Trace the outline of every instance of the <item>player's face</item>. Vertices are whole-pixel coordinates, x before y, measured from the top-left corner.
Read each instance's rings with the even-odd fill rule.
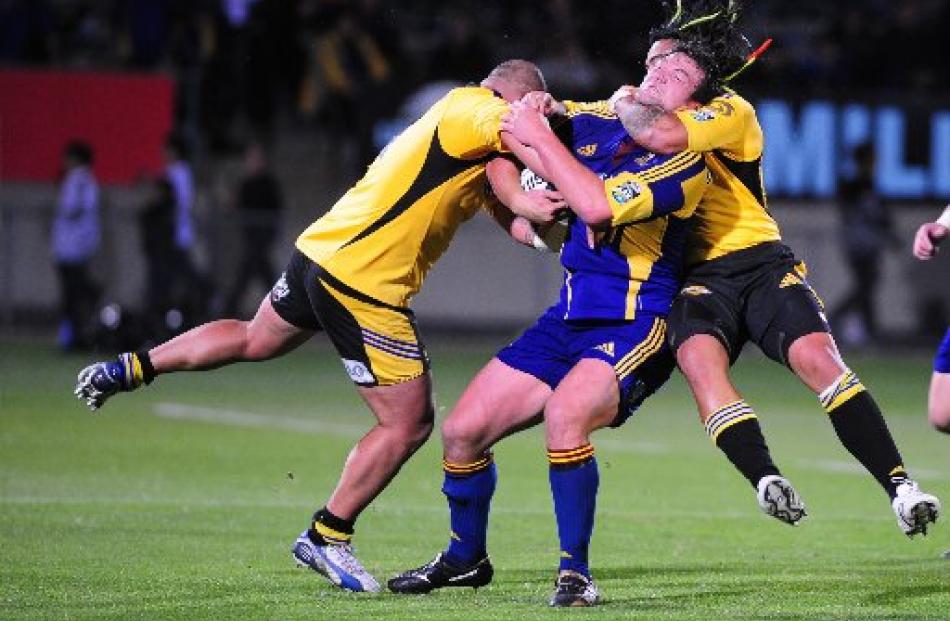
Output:
[[[647,73],[638,89],[637,98],[641,103],[659,106],[666,110],[674,110],[685,106],[691,101],[692,95],[705,78],[705,74],[696,62],[686,54],[676,50],[676,42],[669,39],[656,41],[648,52],[646,63]]]

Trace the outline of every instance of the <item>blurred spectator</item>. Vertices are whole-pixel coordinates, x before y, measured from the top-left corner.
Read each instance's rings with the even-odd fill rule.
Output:
[[[266,292],[274,283],[278,274],[272,267],[271,250],[278,233],[280,215],[283,205],[282,193],[278,181],[269,169],[265,153],[261,145],[253,143],[246,149],[244,163],[245,173],[239,184],[236,200],[242,243],[242,253],[236,278],[226,301],[225,312],[226,316],[241,316],[241,302],[248,287],[258,280]]]
[[[100,294],[100,288],[91,278],[89,272],[90,262],[98,248],[100,239],[99,202],[99,189],[91,167],[93,160],[93,151],[88,143],[75,140],[67,145],[63,153],[64,176],[59,196],[52,234],[52,250],[60,283],[62,314],[59,335],[59,344],[64,350],[79,349],[89,346],[89,326],[93,311]]]
[[[187,159],[185,143],[181,137],[173,134],[168,137],[165,147],[165,158],[166,162],[165,175],[173,189],[175,201],[175,242],[177,247],[186,254],[190,254],[195,242],[195,236],[193,222],[193,211],[195,196],[194,178],[191,166]]]
[[[190,164],[187,159],[185,146],[181,137],[173,134],[166,140],[165,153],[166,162],[165,177],[171,186],[175,202],[173,275],[175,296],[173,300],[184,314],[186,323],[200,322],[207,314],[206,301],[211,295],[209,283],[199,273],[194,263],[194,253],[196,238],[193,219],[195,196],[194,175]]]
[[[146,263],[146,320],[151,338],[160,338],[164,335],[166,314],[173,306],[173,285],[175,281],[176,254],[175,229],[176,204],[173,187],[167,179],[159,178],[152,182],[147,201],[139,218],[140,231]]]
[[[350,137],[355,136],[356,161],[354,173],[363,169],[375,158],[377,152],[373,142],[373,126],[388,103],[385,95],[391,76],[391,67],[379,44],[370,32],[363,28],[358,10],[346,5],[332,7],[318,17],[320,22],[328,24],[328,28],[316,37],[316,60],[325,81],[327,91],[321,112],[325,126],[337,135],[331,136],[335,142],[344,144],[350,141]]]
[[[842,183],[839,189],[838,202],[841,224],[841,239],[852,277],[851,289],[831,315],[838,323],[850,315],[856,315],[858,324],[844,324],[843,337],[855,345],[860,345],[877,336],[877,322],[874,302],[880,278],[880,267],[883,253],[887,246],[897,247],[901,244],[894,230],[892,215],[886,205],[878,195],[875,188],[875,174],[876,154],[871,143],[862,143],[853,150],[853,158],[857,170],[852,178]]]

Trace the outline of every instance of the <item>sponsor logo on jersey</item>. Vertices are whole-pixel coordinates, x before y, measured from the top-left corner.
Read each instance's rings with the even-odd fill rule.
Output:
[[[342,359],[342,361],[351,380],[357,383],[372,383],[376,381],[374,376],[363,362],[354,360]]]
[[[651,152],[642,156],[635,158],[635,162],[640,166],[644,166],[650,162],[655,156],[655,154]]]
[[[578,148],[577,153],[583,157],[590,157],[594,155],[597,150],[597,144],[588,144]]]
[[[615,357],[615,346],[613,341],[597,345],[594,349],[602,352],[611,357]]]
[[[289,294],[290,290],[286,278],[286,272],[283,272],[280,277],[271,290],[271,299],[276,302],[281,300]]]
[[[681,294],[692,296],[708,295],[712,293],[707,287],[699,285],[692,285],[685,287],[681,290]]]
[[[640,195],[642,189],[640,185],[634,181],[631,180],[623,183],[614,189],[613,188],[612,195],[613,199],[618,203],[626,203]]]
[[[699,109],[692,112],[691,113],[692,118],[696,121],[702,122],[707,121],[713,120],[716,116],[716,112],[708,107],[704,107]]]

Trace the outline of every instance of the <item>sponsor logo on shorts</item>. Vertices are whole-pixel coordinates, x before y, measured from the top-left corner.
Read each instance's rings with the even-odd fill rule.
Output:
[[[707,287],[700,285],[690,285],[682,289],[680,293],[684,295],[694,296],[707,295],[712,293]]]
[[[620,204],[628,202],[641,194],[642,189],[640,185],[633,180],[622,183],[612,191],[612,196],[615,201]]]
[[[611,357],[615,357],[615,346],[613,341],[597,345],[594,349],[602,352],[607,355]]]
[[[804,286],[805,284],[801,277],[796,274],[792,273],[787,273],[783,278],[779,285],[780,288],[785,288],[798,285]]]
[[[594,155],[597,150],[597,144],[589,144],[581,146],[577,149],[577,153],[583,157],[590,157]]]
[[[372,383],[377,380],[364,363],[360,361],[345,359],[341,359],[351,380],[357,383]]]
[[[271,299],[276,302],[281,300],[287,296],[290,293],[290,289],[286,279],[286,272],[283,272],[280,277],[271,290]]]

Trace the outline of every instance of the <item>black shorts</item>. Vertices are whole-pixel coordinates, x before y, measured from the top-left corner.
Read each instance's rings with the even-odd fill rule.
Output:
[[[411,309],[387,304],[352,288],[334,277],[299,251],[295,251],[286,269],[269,294],[271,305],[279,316],[290,324],[306,330],[325,331],[340,355],[348,374],[355,383],[362,386],[392,385],[419,377],[429,370],[429,360]]]
[[[783,243],[767,242],[702,263],[688,272],[684,286],[674,300],[668,320],[669,343],[674,352],[692,335],[710,334],[723,343],[733,364],[747,341],[753,341],[769,358],[788,366],[788,348],[798,337],[817,332],[830,332],[821,301],[806,279],[807,269]]]

